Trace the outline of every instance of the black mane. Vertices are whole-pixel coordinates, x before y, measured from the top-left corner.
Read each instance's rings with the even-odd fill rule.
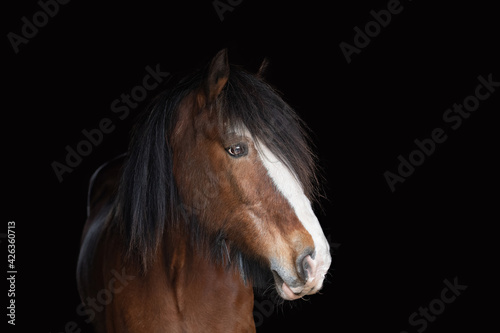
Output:
[[[128,247],[128,256],[140,263],[145,271],[152,260],[165,232],[179,223],[191,222],[194,241],[209,241],[217,261],[227,253],[227,247],[218,235],[203,235],[196,222],[196,217],[184,211],[182,203],[177,193],[177,187],[172,173],[173,153],[169,140],[176,123],[180,102],[193,90],[199,88],[202,83],[205,71],[201,70],[185,77],[174,87],[164,92],[144,113],[134,129],[127,159],[119,188],[115,210],[115,226],[121,233]],[[296,176],[302,185],[307,196],[313,201],[316,197],[317,181],[315,175],[315,158],[310,149],[310,144],[303,124],[291,107],[286,104],[277,92],[261,79],[231,65],[228,82],[216,100],[220,115],[219,119],[223,119],[233,128],[246,127],[255,140],[266,145]],[[236,264],[242,274],[255,282],[259,264],[253,262],[231,247],[230,260]]]

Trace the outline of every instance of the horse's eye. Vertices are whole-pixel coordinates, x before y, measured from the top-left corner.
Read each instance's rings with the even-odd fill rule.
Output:
[[[239,143],[230,146],[226,148],[226,151],[233,157],[241,157],[247,155],[248,151],[248,148],[246,144],[244,143]]]

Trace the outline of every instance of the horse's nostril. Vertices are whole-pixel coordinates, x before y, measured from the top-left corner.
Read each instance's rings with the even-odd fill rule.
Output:
[[[314,261],[311,256],[314,256],[313,251],[309,250],[307,251],[306,251],[298,258],[297,263],[297,269],[298,275],[304,282],[308,280],[311,276],[314,276],[316,268],[316,265]]]
[[[306,281],[312,279],[314,279],[316,274],[316,267],[317,267],[316,263],[309,254],[302,259],[302,269],[303,273],[302,274],[302,278]]]

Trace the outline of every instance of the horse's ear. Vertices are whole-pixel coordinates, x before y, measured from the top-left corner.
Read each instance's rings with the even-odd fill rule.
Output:
[[[269,59],[267,57],[265,58],[264,58],[256,74],[257,77],[262,78],[266,75],[267,69],[270,63]]]
[[[206,78],[205,79],[204,86],[206,101],[205,99],[206,104],[209,104],[215,101],[215,100],[222,90],[227,82],[229,77],[230,69],[228,61],[227,49],[223,49],[218,52],[212,60],[209,66]]]

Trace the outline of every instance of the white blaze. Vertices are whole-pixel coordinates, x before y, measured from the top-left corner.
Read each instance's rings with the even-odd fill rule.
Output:
[[[321,284],[331,263],[331,259],[329,245],[318,220],[314,213],[310,202],[303,190],[298,180],[286,166],[263,144],[258,144],[259,155],[270,177],[277,188],[287,200],[290,204],[301,223],[313,239],[315,247],[315,260],[318,265],[317,273],[316,277],[309,277],[310,279],[319,278]],[[321,286],[320,284],[317,288],[318,290]]]

